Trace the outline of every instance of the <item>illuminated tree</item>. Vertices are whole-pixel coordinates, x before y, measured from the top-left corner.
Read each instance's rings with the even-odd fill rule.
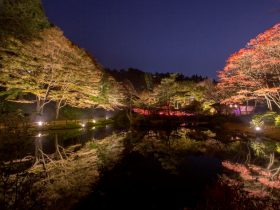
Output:
[[[0,66],[1,70],[0,81],[0,85],[7,88],[7,94],[12,92],[16,94],[9,95],[8,100],[31,103],[35,101],[28,98],[18,97],[19,94],[30,93],[36,96],[37,112],[42,114],[44,106],[52,101],[56,102],[56,118],[58,118],[59,110],[67,104],[82,108],[101,105],[90,99],[99,95],[100,91],[101,78],[103,74],[103,70],[90,55],[70,42],[67,38],[65,38],[62,31],[56,27],[51,27],[44,13],[40,0],[2,0],[0,10]],[[114,96],[114,91],[118,90],[116,84],[110,84],[113,88],[110,89],[110,95],[107,90],[107,105],[103,104],[101,106],[118,106]],[[115,81],[112,78],[108,83]]]
[[[210,88],[213,90],[214,87],[212,81],[203,81],[198,83],[190,80],[177,80],[179,79],[177,74],[172,74],[168,76],[170,77],[166,77],[161,80],[160,84],[154,86],[152,90],[147,90],[143,91],[138,94],[139,100],[136,101],[135,105],[151,112],[157,109],[165,109],[169,115],[172,108],[173,109],[184,109],[192,103],[195,102],[199,102],[200,106],[207,102],[208,106],[214,103],[214,97],[212,93],[210,96]]]
[[[111,76],[108,74],[104,72],[98,85],[98,94],[95,96],[90,96],[91,100],[95,103],[95,107],[103,108],[107,110],[111,110],[123,108],[125,105],[125,90],[123,86],[119,83]]]
[[[50,25],[44,13],[40,0],[1,0],[0,3],[0,42],[0,46],[4,46],[8,41],[7,37],[13,37],[17,39],[23,40],[32,39],[35,34],[39,31],[50,26]]]
[[[226,65],[222,71],[220,71],[218,75],[219,79],[219,83],[217,87],[219,92],[223,99],[222,102],[225,103],[241,103],[245,100],[247,100],[255,98],[254,91],[260,86],[260,82],[256,79],[252,79],[248,72],[250,71],[252,58],[252,50],[241,49],[240,51],[232,55],[227,61]]]
[[[234,102],[241,102],[252,99],[259,99],[266,100],[269,109],[272,109],[272,102],[280,109],[280,64],[280,25],[278,24],[266,31],[250,41],[245,48],[234,54],[229,58],[225,67],[222,71],[219,72],[219,76],[220,82],[218,86],[221,93],[223,93],[224,98],[223,102],[227,103]]]
[[[178,90],[178,84],[176,83],[176,79],[177,75],[175,74],[171,74],[170,77],[164,78],[161,81],[159,85],[154,88],[154,95],[157,100],[157,105],[161,107],[166,107],[166,108],[169,114],[170,112],[170,111],[172,99],[176,94]]]
[[[5,52],[1,52],[2,58],[1,62],[3,71],[0,77],[1,84],[9,89],[20,88],[23,92],[30,93],[36,96],[37,112],[42,114],[44,106],[52,101],[57,101],[57,116],[58,116],[60,108],[74,101],[79,101],[74,103],[80,106],[91,106],[92,102],[88,97],[98,95],[98,86],[101,78],[102,72],[101,68],[84,50],[79,48],[73,44],[64,36],[62,31],[55,27],[42,30],[39,37],[24,43],[14,38],[9,44],[9,53]],[[11,51],[13,54],[11,57]]]

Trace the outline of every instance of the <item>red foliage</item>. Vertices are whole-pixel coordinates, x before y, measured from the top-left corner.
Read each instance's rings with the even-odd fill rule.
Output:
[[[279,95],[280,91],[280,73],[279,69],[280,61],[280,24],[278,24],[262,33],[248,43],[246,47],[233,54],[228,58],[224,69],[218,72],[219,81],[218,88],[225,102],[236,101],[240,101],[241,102],[252,99],[260,98],[272,101],[274,103],[280,108],[280,99]],[[245,95],[243,92],[247,91]]]
[[[246,166],[241,164],[229,162],[230,161],[223,161],[222,164],[224,167],[232,171],[239,173],[240,177],[244,179],[242,180],[248,181],[252,181],[257,182],[262,185],[267,187],[272,188],[280,189],[280,178],[279,176],[277,177],[273,180],[271,180],[271,175],[270,171],[255,165],[251,165],[251,164]],[[252,175],[252,172],[254,172],[254,175]]]
[[[178,110],[174,111],[160,110],[161,111],[153,112],[153,114],[154,114],[166,116],[175,116],[179,117],[184,116],[191,116],[195,114],[185,112],[183,111],[176,111]],[[139,108],[133,108],[133,110],[134,112],[139,114],[142,115],[147,116],[152,114],[152,112],[148,110]]]

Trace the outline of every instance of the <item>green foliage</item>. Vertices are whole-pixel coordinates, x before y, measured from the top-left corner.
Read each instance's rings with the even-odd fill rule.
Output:
[[[255,154],[257,157],[261,157],[265,156],[266,153],[265,152],[266,147],[264,143],[254,142],[252,144],[251,142],[251,147],[255,153]]]
[[[280,154],[280,143],[276,143],[276,149],[275,147],[276,152]]]
[[[280,115],[277,115],[275,118],[275,126],[280,127]]]
[[[72,107],[66,106],[68,107],[64,107],[61,112],[62,118],[69,119],[79,119],[83,117],[85,113],[82,109]]]
[[[26,93],[23,93],[21,89],[13,88],[5,91],[1,91],[0,93],[0,97],[3,98],[8,101],[12,101],[17,99],[25,94]]]
[[[264,120],[263,122],[262,118],[258,117],[254,118],[253,118],[250,123],[252,126],[256,127],[259,126],[257,127],[262,127],[264,124]]]
[[[0,38],[4,38],[6,36],[13,36],[19,39],[25,39],[23,40],[29,39],[35,35],[38,31],[42,29],[51,26],[47,19],[44,13],[40,0],[2,0],[0,8]]]
[[[260,126],[260,127],[264,125],[265,124],[273,124],[275,121],[275,117],[278,115],[274,112],[268,112],[261,114],[257,114],[252,117],[251,124],[253,126]]]
[[[215,112],[215,109],[210,105],[212,105],[216,102],[213,100],[207,100],[203,102],[202,107],[203,112],[210,113],[211,113],[211,114]]]

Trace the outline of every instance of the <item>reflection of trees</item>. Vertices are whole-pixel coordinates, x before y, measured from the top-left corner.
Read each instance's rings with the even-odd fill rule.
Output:
[[[34,159],[30,156],[23,157],[25,158],[15,160],[5,161],[0,161],[0,209],[19,209],[20,206],[24,204],[26,200],[31,199],[31,180],[33,179],[32,174],[30,174],[23,169],[31,165],[29,163]]]
[[[35,141],[35,161],[33,167],[33,168],[41,164],[42,164],[43,169],[47,176],[49,176],[48,171],[48,169],[52,167],[56,167],[60,166],[62,170],[65,166],[65,164],[64,163],[68,156],[66,151],[65,148],[60,145],[59,144],[58,135],[56,132],[54,135],[54,142],[55,152],[51,154],[47,154],[43,151],[42,142],[43,139],[41,137],[37,137]],[[69,153],[71,152],[69,151],[68,151]]]
[[[4,129],[0,129],[0,142],[1,140],[0,149],[0,209],[21,209],[18,207],[22,205],[27,201],[25,200],[31,199],[31,182],[29,181],[33,179],[32,174],[27,173],[27,169],[31,166],[34,159],[32,155],[25,156],[26,152],[30,151],[32,147],[30,136],[30,131],[27,125],[28,117],[24,115],[22,111],[18,110],[14,112],[10,112],[1,110],[0,117],[0,123],[4,124]]]
[[[269,202],[269,205],[279,205],[279,203],[276,199],[279,192],[280,186],[280,167],[277,155],[275,151],[277,151],[277,144],[274,142],[268,139],[258,137],[256,138],[245,139],[247,142],[240,142],[238,147],[234,148],[237,153],[248,153],[243,158],[239,158],[237,162],[236,159],[228,160],[223,161],[222,164],[225,168],[238,174],[240,178],[236,179],[236,174],[232,176],[228,174],[224,177],[221,177],[223,183],[224,181],[229,186],[238,185],[240,191],[245,192],[245,197],[248,197],[250,202],[255,198],[261,198],[260,202]]]
[[[122,134],[114,134],[99,141],[91,141],[84,144],[85,145],[80,144],[74,145],[64,148],[59,142],[59,136],[54,133],[54,145],[55,151],[51,154],[45,154],[45,153],[42,147],[42,142],[37,140],[37,157],[38,161],[36,165],[29,169],[27,173],[36,174],[39,178],[34,185],[32,190],[40,200],[42,202],[47,205],[47,209],[71,209],[74,203],[91,192],[93,184],[99,180],[99,176],[100,170],[111,168],[118,162],[123,152],[123,140],[126,136]]]
[[[256,140],[251,143],[251,147],[254,153],[257,157],[263,158],[267,163],[268,161],[267,166],[264,170],[266,170],[268,175],[271,180],[275,179],[279,174],[280,172],[280,165],[278,160],[276,159],[275,158],[275,152],[277,152],[277,144],[274,142],[268,141],[264,141]]]

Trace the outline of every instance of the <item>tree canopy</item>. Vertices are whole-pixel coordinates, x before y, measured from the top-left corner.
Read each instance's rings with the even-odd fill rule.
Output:
[[[224,68],[218,75],[220,80],[218,86],[218,88],[223,95],[223,102],[226,103],[237,102],[241,103],[247,100],[255,99],[256,100],[263,100],[267,102],[269,108],[271,109],[273,104],[280,108],[280,59],[280,24],[278,24],[260,34],[255,38],[249,41],[245,48],[242,49],[230,56]]]
[[[111,76],[107,76],[103,69],[90,54],[76,45],[66,38],[61,30],[49,23],[44,13],[40,0],[2,0],[0,10],[0,68],[1,72],[0,77],[0,86],[5,87],[6,93],[10,93],[6,99],[16,102],[25,103],[37,103],[37,113],[42,114],[44,107],[51,102],[56,102],[56,116],[58,117],[60,109],[67,105],[80,108],[101,107],[107,109],[111,109],[123,106],[123,98],[120,84],[115,81]]]

